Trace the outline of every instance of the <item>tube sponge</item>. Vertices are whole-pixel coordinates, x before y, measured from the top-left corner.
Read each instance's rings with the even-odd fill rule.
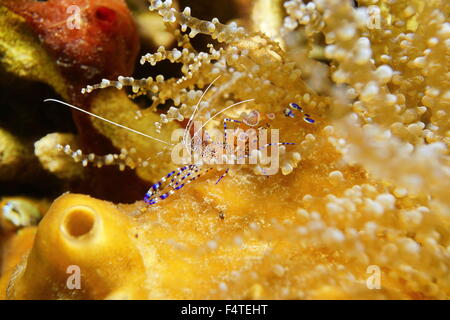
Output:
[[[116,297],[138,299],[143,297],[140,284],[144,281],[145,274],[141,256],[132,244],[126,232],[127,226],[130,222],[128,217],[120,213],[112,204],[81,195],[67,194],[57,199],[53,204],[39,226],[34,245],[25,264],[20,265],[11,279],[7,292],[7,298],[14,299],[86,299]],[[69,287],[70,276],[75,274],[70,270],[78,270],[80,277],[80,287],[77,291]]]

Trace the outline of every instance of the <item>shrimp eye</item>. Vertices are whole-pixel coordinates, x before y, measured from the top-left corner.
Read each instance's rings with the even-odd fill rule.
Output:
[[[284,111],[285,116],[288,117],[294,118],[295,116],[293,112],[288,108],[287,107]]]
[[[303,112],[302,106],[301,108],[298,104],[294,103],[290,103],[289,106],[293,109],[299,110],[299,111]]]

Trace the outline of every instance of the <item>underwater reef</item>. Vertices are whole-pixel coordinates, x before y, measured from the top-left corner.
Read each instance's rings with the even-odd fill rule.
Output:
[[[0,0],[0,299],[450,299],[450,3],[445,0],[235,0],[231,1],[113,0]],[[252,132],[259,139],[267,131],[279,133],[252,149]]]

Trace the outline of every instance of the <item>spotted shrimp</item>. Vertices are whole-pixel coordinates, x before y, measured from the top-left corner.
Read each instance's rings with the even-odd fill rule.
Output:
[[[231,149],[231,144],[227,139],[227,132],[230,124],[234,124],[233,132],[244,132],[249,128],[254,128],[258,131],[264,130],[270,128],[270,123],[277,116],[273,113],[264,113],[254,110],[248,114],[244,113],[239,119],[235,119],[227,117],[223,119],[224,140],[214,142],[206,130],[205,135],[207,138],[202,145],[196,144],[192,147],[187,142],[192,142],[198,139],[200,130],[194,131],[192,139],[187,138],[192,128],[196,111],[204,95],[213,83],[212,82],[200,99],[194,110],[184,131],[183,142],[190,152],[197,152],[201,149],[200,163],[193,163],[182,166],[170,172],[150,187],[144,197],[144,202],[148,205],[153,205],[167,198],[187,185],[195,181],[204,175],[212,171],[220,171],[220,166],[204,165],[203,162],[212,163],[216,162],[220,160],[214,151],[222,148],[226,153]],[[97,115],[65,102],[54,99],[46,99],[45,102],[56,102],[62,104],[111,124],[153,140],[172,146],[175,145],[170,143],[125,126]],[[302,113],[304,121],[310,124],[316,123],[309,114],[304,114],[302,108],[296,103],[291,103],[283,110],[283,115],[290,118],[295,118],[297,112]],[[234,154],[234,160],[242,160],[251,156],[248,148],[244,143],[244,150],[241,146],[237,146],[236,151],[241,155],[237,157]],[[275,143],[265,143],[256,150],[260,151],[274,145],[279,146],[291,146],[296,144],[292,142],[279,142]],[[209,118],[207,122],[234,106],[253,101],[253,99],[243,101],[239,102],[225,108],[212,117]],[[231,167],[226,167],[221,173],[216,183],[217,185],[228,173]],[[205,123],[200,129],[201,129],[207,124]],[[265,174],[263,169],[262,173]]]

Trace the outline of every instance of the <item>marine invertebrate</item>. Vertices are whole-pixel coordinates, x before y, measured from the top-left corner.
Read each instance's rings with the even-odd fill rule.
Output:
[[[0,289],[2,293],[0,298],[4,299],[8,284],[11,277],[18,264],[23,260],[23,256],[27,254],[33,245],[36,229],[35,225],[18,230],[16,235],[8,237],[2,234],[1,237],[1,247],[2,255],[0,260],[2,265],[0,272],[2,276],[0,279]]]
[[[79,105],[83,108],[89,110],[92,104],[99,105],[94,95],[87,98],[80,95],[80,88],[90,81],[120,74],[129,75],[132,71],[139,46],[137,33],[131,15],[123,1],[85,1],[73,2],[49,1],[44,2],[32,1],[5,1],[0,2],[2,29],[0,40],[2,79],[8,79],[1,84],[6,88],[13,77],[18,89],[27,82],[19,80],[23,78],[48,84],[63,98]],[[116,193],[114,188],[108,186],[132,181],[137,186],[140,182],[138,177],[129,170],[113,175],[106,167],[100,170],[88,171],[89,181],[82,184],[72,181],[57,181],[62,185],[81,192],[87,192],[103,198],[116,198],[123,194],[122,201],[130,201],[138,196],[132,196],[133,191]],[[94,152],[103,155],[120,152],[101,134],[94,129],[90,121],[79,114],[73,114],[77,132],[77,144],[88,153]],[[42,136],[56,130],[52,128],[41,133]],[[74,132],[74,128],[62,128],[64,132]],[[69,172],[76,167],[67,162]],[[43,99],[52,96],[52,92],[43,95]],[[30,99],[23,104],[31,103],[36,106],[35,102]],[[38,167],[39,161],[34,161],[33,166]],[[110,13],[109,18],[103,15],[106,11]],[[13,107],[16,101],[8,101]],[[48,174],[52,180],[57,179]],[[38,95],[42,91],[38,88]],[[52,90],[45,87],[45,91]],[[73,18],[79,18],[76,22]],[[79,26],[74,23],[80,22]],[[28,142],[32,144],[35,140]]]
[[[50,85],[62,96],[66,98],[68,94],[62,78],[55,63],[52,60],[51,56],[39,45],[39,41],[31,34],[30,29],[23,18],[4,7],[2,2],[0,8],[0,22],[2,26],[6,26],[1,30],[0,43],[0,50],[2,54],[1,64],[5,71],[28,79],[41,81]]]
[[[271,147],[271,159],[280,157],[279,147],[296,145],[295,143],[285,142],[279,142],[273,137],[268,144],[266,127],[270,127],[268,121],[275,119],[275,114],[262,115],[257,111],[253,111],[248,115],[244,114],[242,121],[228,118],[223,119],[224,130],[218,141],[205,131],[206,144],[202,145],[201,138],[203,134],[201,131],[205,124],[198,130],[194,127],[192,139],[189,134],[191,120],[194,120],[195,110],[186,127],[183,137],[183,147],[187,148],[188,153],[187,157],[191,159],[191,164],[184,166],[172,171],[151,187],[147,192],[144,200],[148,205],[157,204],[160,200],[164,200],[174,193],[203,175],[215,169],[223,172],[217,180],[216,185],[229,173],[230,168],[229,164],[245,164],[247,159],[250,164],[258,164],[258,160],[261,160],[255,170],[267,176],[269,173],[263,164],[267,164],[267,152],[260,153]],[[277,159],[276,164],[270,163],[270,175],[275,174],[279,171]],[[236,129],[227,130],[227,122],[241,125]],[[294,114],[288,107],[284,113],[286,117],[295,118]],[[302,111],[302,108],[295,103],[290,103],[290,108]],[[224,111],[243,102],[232,105],[211,117],[208,122]],[[308,123],[316,122],[306,114],[303,119]],[[300,155],[295,153],[296,160],[300,160]],[[243,125],[247,125],[248,130],[242,129]],[[217,168],[210,165],[222,165]]]
[[[69,84],[75,86],[75,90],[79,90],[74,80],[81,81],[77,84],[82,85],[85,81],[108,75],[126,74],[132,70],[136,53],[139,47],[135,26],[124,1],[120,0],[106,1],[90,1],[86,0],[74,1],[53,1],[3,0],[2,4],[14,12],[25,18],[27,22],[39,36],[51,54],[57,57],[57,65],[64,75],[70,75],[71,79]],[[71,47],[66,45],[72,43]]]
[[[6,197],[1,199],[0,205],[1,209],[0,222],[0,227],[1,233],[6,233],[23,228],[37,225],[45,212],[48,208],[48,203],[45,201],[38,201],[34,199],[30,199],[21,197]]]
[[[35,245],[30,253],[30,264],[25,268],[15,271],[13,288],[7,290],[8,297],[21,299],[28,298],[92,298],[102,296],[106,298],[115,294],[121,297],[138,298],[142,297],[139,287],[144,280],[143,263],[138,250],[131,250],[133,241],[123,230],[128,230],[129,219],[115,211],[114,206],[101,201],[90,200],[88,197],[71,195],[53,204],[51,209],[47,212],[36,235]],[[66,287],[66,283],[61,284],[56,275],[63,279],[67,274],[67,268],[71,265],[83,265],[83,269],[89,274],[83,282],[87,287],[82,290],[72,291]],[[105,265],[105,261],[108,266],[109,271],[103,270],[96,278],[91,277],[101,265]],[[121,277],[116,271],[129,269],[137,271],[132,273],[124,272]],[[55,249],[59,252],[66,252],[65,256],[53,255]],[[112,292],[118,287],[126,292]],[[33,283],[34,288],[29,290],[30,279]],[[36,278],[36,274],[47,275]],[[123,259],[115,259],[119,254]],[[57,267],[48,269],[50,265]],[[115,242],[120,238],[120,244]],[[58,290],[52,290],[56,286]],[[49,241],[52,245],[48,246]]]
[[[5,180],[14,175],[23,168],[24,164],[29,158],[26,152],[26,148],[20,140],[9,132],[1,128],[0,129],[0,177]]]
[[[175,41],[175,37],[170,31],[166,29],[165,25],[160,16],[156,13],[148,10],[147,1],[139,0],[128,0],[127,4],[132,12],[140,36],[144,45],[152,47],[165,46],[170,46]],[[174,1],[174,6],[177,6],[177,1]]]
[[[36,226],[50,206],[48,200],[39,200],[31,198],[21,197],[2,197],[0,203],[0,266],[1,264],[0,273],[0,290],[2,293],[0,296],[3,300],[10,277],[17,266],[22,261],[23,257],[31,248],[34,240]]]
[[[260,32],[250,32],[235,24],[223,25],[216,20],[204,21],[192,17],[189,8],[181,12],[171,9],[171,1],[150,1],[151,6],[168,22],[181,24],[181,31],[174,31],[180,48],[170,50],[163,48],[143,57],[141,63],[155,64],[165,59],[182,64],[180,78],[153,77],[141,79],[122,77],[86,87],[85,92],[112,87],[131,90],[130,97],[148,96],[153,104],[139,114],[154,123],[156,106],[166,103],[174,105],[160,115],[152,134],[168,137],[168,131],[192,116],[198,105],[198,118],[206,121],[224,106],[254,98],[251,108],[262,113],[286,113],[272,120],[273,126],[280,129],[281,140],[296,143],[281,164],[282,174],[272,176],[256,175],[244,166],[232,171],[218,185],[216,175],[206,174],[168,199],[141,210],[143,203],[116,205],[73,194],[64,195],[55,202],[39,227],[36,242],[26,263],[20,264],[7,292],[8,298],[87,298],[123,297],[166,298],[368,298],[449,299],[450,281],[448,178],[449,170],[448,139],[449,23],[446,18],[449,8],[445,1],[379,1],[380,29],[373,25],[368,7],[373,2],[359,1],[356,9],[351,1],[317,0],[307,2],[293,0],[284,2],[286,13],[272,15],[283,27],[276,32],[279,43]],[[78,254],[78,241],[67,243],[64,218],[80,205],[84,206],[79,218],[88,217],[88,223],[74,223],[74,230],[106,220],[103,239],[119,238],[119,249],[81,239],[80,245],[89,244],[89,255]],[[85,291],[69,291],[65,286],[64,269],[73,262],[86,272],[81,284]],[[150,159],[149,166],[153,171],[142,170],[151,181],[156,171],[172,166],[165,161],[170,151],[146,140],[162,157]],[[203,32],[221,44],[210,44],[207,52],[199,52],[191,46],[189,38]],[[302,108],[317,122],[312,126],[299,117],[291,117],[292,109],[285,110],[292,102],[293,109]],[[134,147],[128,132],[115,133],[116,144],[125,150]],[[381,273],[381,287],[373,288],[367,282],[373,267]],[[326,64],[310,58],[321,38]],[[30,276],[35,270],[44,273],[57,291],[49,292],[48,283]],[[228,119],[238,119],[240,113],[249,111],[244,105],[225,114]],[[48,255],[48,241],[64,257],[59,260]],[[213,119],[207,128],[222,128],[223,121]],[[105,256],[113,261],[115,272],[99,258]],[[105,108],[98,112],[93,107],[92,112],[111,120]],[[106,124],[94,121],[103,130],[114,130]],[[93,268],[104,270],[107,277],[99,277]],[[316,78],[327,79],[322,86],[315,86]],[[130,251],[125,263],[117,256]],[[300,33],[307,36],[306,44],[298,41]],[[94,280],[101,283],[99,290],[91,286]],[[209,91],[203,90],[220,75]],[[124,116],[125,121],[131,122],[131,113]],[[112,113],[122,109],[115,104]],[[120,101],[128,101],[123,93]]]
[[[71,144],[72,146],[76,146],[76,140],[73,134],[52,133],[44,137],[35,143],[35,154],[45,169],[63,179],[73,179],[82,175],[82,167],[73,161],[72,158],[58,152],[57,147],[59,145],[64,145]]]
[[[161,120],[155,123],[157,132],[165,132],[160,129],[168,123],[175,121],[183,121],[191,115],[198,100],[204,92],[192,89],[197,81],[200,88],[213,81],[217,74],[222,75],[213,88],[206,95],[200,106],[198,120],[207,120],[211,114],[217,111],[211,104],[218,106],[253,99],[253,95],[257,95],[258,91],[269,90],[271,94],[270,100],[257,99],[258,109],[263,112],[268,111],[275,105],[274,101],[281,96],[284,90],[277,87],[289,85],[280,79],[273,79],[277,73],[261,75],[260,64],[281,57],[276,53],[280,49],[276,43],[268,41],[263,34],[250,34],[249,38],[254,38],[262,43],[254,47],[252,42],[241,41],[247,36],[242,28],[237,28],[234,23],[229,27],[223,26],[216,20],[199,30],[200,22],[194,18],[189,20],[190,13],[188,7],[180,17],[193,23],[190,36],[194,37],[199,32],[211,34],[213,39],[218,38],[219,41],[224,41],[223,37],[227,34],[231,46],[217,50],[210,44],[209,53],[203,52],[196,54],[187,41],[187,35],[180,36],[179,45],[185,47],[182,51],[175,49],[168,51],[163,47],[159,48],[157,53],[144,55],[141,60],[142,64],[149,63],[153,65],[163,60],[183,63],[183,77],[179,79],[173,78],[167,80],[161,75],[138,80],[128,77],[119,77],[117,81],[104,79],[100,84],[87,86],[82,92],[88,93],[101,88],[115,87],[121,89],[128,86],[132,88],[134,98],[147,94],[151,96],[152,105],[144,111],[140,111],[140,117],[152,117],[152,110],[159,104],[165,103],[170,96],[174,103],[167,113],[161,115]],[[299,78],[299,74],[295,72],[288,75],[293,66],[282,63],[276,64],[279,68],[279,75],[289,76],[292,81]],[[250,78],[258,83],[257,90],[251,92],[245,89]],[[293,94],[276,102],[286,105],[300,96]],[[289,172],[293,166],[289,163],[293,159],[288,159],[282,166],[285,172]],[[325,105],[326,98],[317,97],[315,104]],[[168,9],[160,14],[167,20],[172,11]],[[126,149],[135,148],[125,142],[120,146]],[[226,98],[232,91],[233,99]],[[182,30],[186,29],[187,25],[182,24]],[[255,73],[251,77],[247,77],[248,73]],[[263,81],[266,75],[269,79]],[[231,33],[235,37],[231,40]],[[170,149],[162,152],[168,153]],[[214,101],[209,101],[212,96]],[[96,113],[103,115],[100,111]],[[231,56],[232,60],[227,58]]]

